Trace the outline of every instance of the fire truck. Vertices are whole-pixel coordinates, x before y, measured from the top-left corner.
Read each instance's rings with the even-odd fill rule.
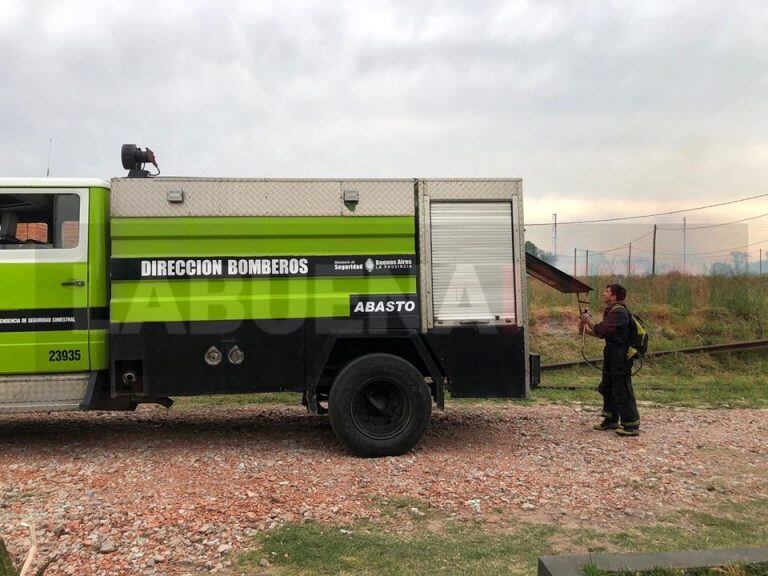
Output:
[[[354,453],[364,456],[398,455],[412,448],[424,434],[434,404],[442,410],[446,391],[458,398],[524,398],[537,374],[529,362],[522,187],[521,179],[281,179],[154,177],[143,168],[155,158],[150,151],[125,144],[122,159],[129,176],[111,179],[2,178],[0,187],[0,412],[79,410],[134,410],[140,402],[170,406],[174,396],[292,391],[300,392],[310,413],[327,414],[334,432]]]

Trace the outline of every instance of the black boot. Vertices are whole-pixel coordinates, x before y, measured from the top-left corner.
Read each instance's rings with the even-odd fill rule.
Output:
[[[621,427],[616,427],[615,431],[618,435],[628,437],[635,436],[639,436],[640,433],[639,426],[640,423],[638,419],[637,421],[625,423],[623,421]]]
[[[593,429],[598,431],[615,430],[619,428],[619,421],[609,412],[604,411],[602,414],[603,420],[599,423],[593,426]]]

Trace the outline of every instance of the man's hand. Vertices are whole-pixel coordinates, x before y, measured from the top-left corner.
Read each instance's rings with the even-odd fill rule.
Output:
[[[591,316],[586,308],[582,314],[581,314],[579,322],[579,333],[581,334],[585,333],[589,335],[594,335],[594,323]]]

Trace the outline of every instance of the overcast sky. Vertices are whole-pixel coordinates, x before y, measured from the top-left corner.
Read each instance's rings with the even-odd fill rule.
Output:
[[[126,141],[155,149],[165,175],[305,177],[523,177],[525,184],[527,221],[548,220],[555,211],[564,219],[672,209],[768,192],[768,1],[497,2],[292,2],[288,1],[152,2],[42,1],[0,0],[0,175],[40,176],[45,174],[49,137],[53,137],[52,176],[121,176],[119,146]],[[708,221],[768,212],[766,199],[688,217]]]

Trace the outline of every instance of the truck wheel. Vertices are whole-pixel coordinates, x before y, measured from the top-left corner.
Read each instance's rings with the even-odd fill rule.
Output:
[[[339,439],[357,455],[367,457],[399,455],[408,451],[419,441],[429,423],[432,407],[431,395],[422,375],[413,365],[399,357],[388,354],[371,354],[359,358],[347,364],[339,374],[330,390],[329,403],[329,414],[332,427]]]

